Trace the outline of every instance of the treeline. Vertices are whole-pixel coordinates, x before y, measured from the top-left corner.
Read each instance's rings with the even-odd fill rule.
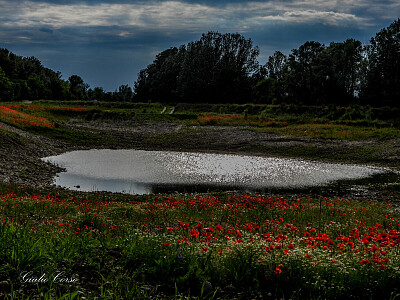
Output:
[[[37,100],[37,99],[50,100],[88,100],[111,101],[132,101],[133,97],[132,89],[127,85],[121,85],[117,91],[113,92],[105,92],[100,86],[92,89],[84,81],[79,75],[72,75],[67,80],[63,80],[60,72],[55,72],[52,70],[44,67],[38,59],[34,57],[24,57],[18,56],[6,49],[0,49],[0,101]]]
[[[363,105],[400,107],[400,18],[371,38],[370,44],[365,45],[354,39],[349,39],[343,42],[333,42],[328,45],[313,41],[306,42],[287,56],[277,50],[263,66],[257,60],[260,51],[250,40],[239,34],[211,32],[202,35],[199,40],[163,51],[156,56],[155,61],[139,72],[138,77],[134,84],[134,91],[127,85],[122,85],[114,92],[105,92],[100,86],[92,89],[77,74],[63,80],[60,72],[55,72],[42,66],[41,62],[34,57],[20,57],[5,49],[0,49],[0,101],[29,100],[93,100],[127,102],[200,103],[249,103],[315,105],[343,105],[356,104]]]
[[[368,46],[354,39],[349,39],[343,42],[324,45],[318,42],[306,42],[287,56],[277,50],[263,66],[256,61],[260,50],[252,45],[252,41],[238,34],[223,34],[216,32],[210,32],[203,34],[199,41],[191,42],[178,48],[167,49],[156,56],[155,61],[140,72],[134,86],[136,100],[140,101],[220,103],[267,103],[278,104],[282,103],[312,105],[341,105],[356,104],[376,106],[400,106],[400,19],[391,24],[388,28],[383,29],[372,38]]]

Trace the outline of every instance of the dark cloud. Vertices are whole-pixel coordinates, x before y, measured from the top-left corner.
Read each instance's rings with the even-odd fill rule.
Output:
[[[74,74],[80,74],[92,87],[100,86],[108,90],[114,90],[121,84],[133,84],[138,72],[154,60],[156,54],[163,50],[199,39],[201,34],[210,30],[225,32],[238,32],[253,40],[253,44],[259,46],[261,51],[259,59],[260,63],[265,63],[269,55],[278,50],[287,54],[308,40],[312,40],[327,44],[333,41],[343,41],[348,38],[360,39],[364,44],[382,28],[388,26],[400,13],[400,3],[396,0],[386,0],[382,1],[366,0],[340,1],[338,6],[337,1],[318,1],[306,0],[298,1],[292,0],[260,1],[224,0],[220,1],[202,0],[168,1],[82,0],[32,0],[28,1],[0,0],[0,47],[5,47],[21,56],[36,56],[46,66],[62,73],[65,79]]]

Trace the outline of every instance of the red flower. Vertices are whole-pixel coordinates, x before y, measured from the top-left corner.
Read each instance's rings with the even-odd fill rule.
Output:
[[[191,230],[190,235],[191,233],[191,237],[195,238],[199,235],[199,231],[195,230]]]
[[[167,247],[171,245],[171,244],[167,242],[167,243],[164,244],[165,247]]]
[[[282,270],[281,269],[277,267],[274,271],[275,274],[281,274],[282,272]]]
[[[367,259],[361,259],[360,263],[363,264],[368,264],[369,262],[369,260]]]

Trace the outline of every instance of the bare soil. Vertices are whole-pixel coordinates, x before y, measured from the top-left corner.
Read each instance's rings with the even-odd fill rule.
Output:
[[[375,139],[355,141],[341,140],[323,140],[299,137],[291,137],[257,132],[248,127],[194,126],[189,126],[177,123],[159,122],[107,121],[72,121],[61,125],[62,127],[77,132],[82,136],[88,135],[98,137],[101,141],[94,144],[92,140],[76,142],[72,139],[67,141],[60,138],[55,138],[22,130],[0,122],[0,127],[5,128],[0,134],[0,181],[8,183],[38,187],[51,187],[54,176],[62,169],[44,162],[40,158],[74,150],[99,148],[192,151],[286,157],[298,157],[306,159],[348,163],[361,163],[388,168],[398,173],[400,162],[400,139]],[[397,191],[386,191],[380,183],[379,188],[362,186],[356,193],[376,197],[379,191],[379,197],[400,199]]]

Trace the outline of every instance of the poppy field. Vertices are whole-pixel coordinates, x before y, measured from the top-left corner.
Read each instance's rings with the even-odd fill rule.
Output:
[[[43,117],[34,116],[29,114],[24,113],[9,107],[5,106],[0,106],[0,121],[2,121],[18,127],[23,128],[31,126],[35,126],[53,128],[54,124],[47,119]]]
[[[149,195],[135,196],[122,194],[65,192],[46,194],[27,192],[15,192],[4,188],[0,194],[0,259],[1,263],[0,278],[9,282],[0,287],[0,293],[7,299],[60,299],[93,299],[180,298],[188,296],[219,299],[263,297],[273,299],[344,299],[395,299],[400,293],[398,283],[400,279],[400,215],[397,205],[383,202],[298,195],[198,194]]]

